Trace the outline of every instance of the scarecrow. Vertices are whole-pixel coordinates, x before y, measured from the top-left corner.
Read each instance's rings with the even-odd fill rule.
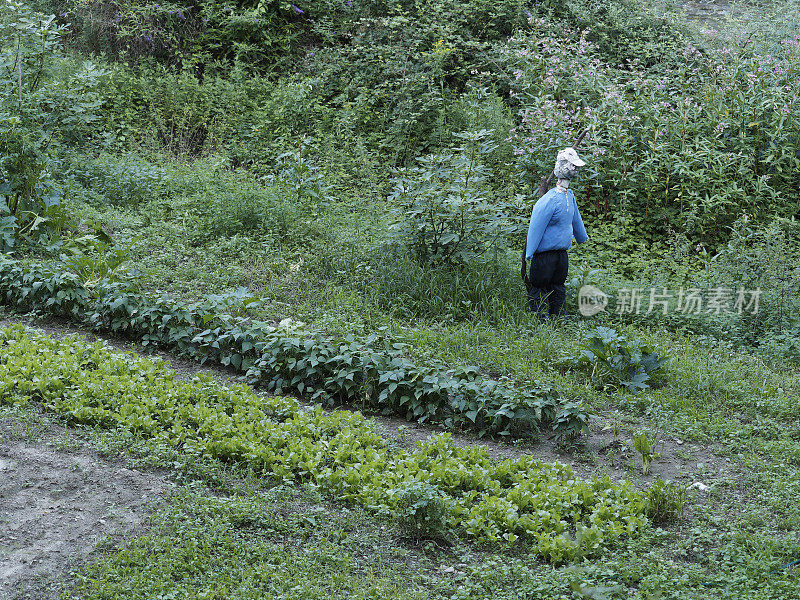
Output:
[[[563,317],[566,295],[565,286],[568,270],[568,251],[574,237],[578,244],[585,242],[588,238],[573,192],[569,189],[570,181],[576,177],[580,168],[586,164],[578,155],[574,148],[566,148],[558,153],[553,175],[557,181],[556,186],[540,197],[533,209],[527,236],[524,258],[531,261],[528,277],[523,260],[523,274],[528,292],[528,298],[531,309],[543,323],[549,318]]]

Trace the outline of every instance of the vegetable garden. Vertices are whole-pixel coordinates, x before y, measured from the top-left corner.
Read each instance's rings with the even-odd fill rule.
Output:
[[[61,429],[87,447],[172,481],[144,527],[118,531],[65,573],[28,581],[18,541],[0,543],[0,598],[126,599],[209,598],[727,598],[782,599],[798,596],[800,450],[797,397],[800,392],[800,232],[797,225],[800,183],[799,8],[795,0],[738,10],[727,22],[688,21],[679,4],[618,0],[519,1],[323,0],[305,3],[204,0],[176,3],[51,0],[1,0],[0,17],[0,315],[9,322],[0,331],[0,429],[13,441],[42,445],[24,431]],[[574,187],[590,242],[571,249],[566,301],[574,320],[541,324],[528,308],[517,262],[535,192],[559,148],[571,145],[582,130],[586,165]],[[25,491],[0,447],[0,503]],[[578,314],[585,288],[606,297],[594,315]],[[108,343],[34,331],[41,328],[105,337]],[[0,533],[16,541],[21,525],[0,516]],[[185,378],[148,354],[165,356],[193,374]]]

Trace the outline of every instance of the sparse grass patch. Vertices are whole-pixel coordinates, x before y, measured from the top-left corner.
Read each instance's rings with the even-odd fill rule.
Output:
[[[181,488],[153,518],[149,531],[96,562],[78,578],[73,593],[83,600],[150,600],[154,598],[239,600],[268,598],[305,599],[410,599],[440,597],[436,592],[439,582],[426,571],[411,568],[408,551],[393,543],[395,538],[390,528],[372,521],[361,511],[326,505],[315,491],[283,486],[269,489],[241,484],[224,495],[218,495],[200,485]]]

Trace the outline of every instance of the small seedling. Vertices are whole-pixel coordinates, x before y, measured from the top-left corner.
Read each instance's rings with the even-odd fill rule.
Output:
[[[633,436],[634,449],[640,453],[642,462],[642,474],[645,475],[649,474],[650,465],[654,459],[660,457],[660,454],[655,451],[655,436],[651,436],[646,432],[641,432]]]

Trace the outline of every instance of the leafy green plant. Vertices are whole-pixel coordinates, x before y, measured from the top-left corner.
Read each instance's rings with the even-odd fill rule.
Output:
[[[489,201],[486,185],[490,174],[482,162],[483,157],[491,153],[496,146],[491,140],[491,130],[453,134],[464,144],[450,151],[418,159],[418,166],[399,170],[390,199],[400,206],[394,212],[396,221],[392,226],[402,244],[406,245],[421,264],[436,267],[467,263],[486,252],[492,244],[503,236],[509,220],[501,208]]]
[[[327,203],[330,199],[329,195],[330,189],[323,174],[313,163],[308,145],[304,145],[304,140],[301,138],[298,150],[284,153],[278,156],[278,161],[281,166],[277,176],[265,176],[265,181],[284,189],[291,198],[292,202],[319,205]]]
[[[642,465],[642,475],[648,475],[652,461],[661,456],[655,449],[656,442],[655,437],[643,431],[634,435],[633,439],[634,445],[634,449],[640,454]]]
[[[570,441],[588,433],[590,420],[592,416],[586,406],[579,402],[565,402],[558,408],[553,429],[560,438],[564,441]]]
[[[645,503],[645,513],[656,523],[668,522],[680,518],[684,511],[687,501],[686,486],[676,482],[666,481],[658,476],[644,493]]]
[[[664,375],[668,358],[662,357],[648,346],[635,341],[630,341],[613,329],[600,326],[589,332],[587,336],[579,345],[580,353],[563,360],[568,367],[591,367],[590,377],[595,384],[602,387],[608,386],[621,387],[632,393],[637,393],[650,387],[651,383]]]
[[[315,227],[321,227],[318,213],[315,219],[308,207],[299,202],[278,182],[274,181],[265,185],[246,172],[232,173],[216,167],[212,172],[215,177],[198,184],[189,197],[187,211],[189,220],[197,224],[192,234],[194,243],[200,243],[217,237],[256,236],[271,244],[280,245],[289,243],[298,244],[300,239],[317,238],[319,234]]]
[[[416,541],[428,539],[437,540],[447,540],[450,536],[450,503],[446,495],[442,494],[437,488],[421,481],[416,481],[396,491],[397,506],[396,519],[404,535]]]
[[[241,317],[249,309],[255,308],[263,304],[263,299],[254,295],[245,287],[239,287],[234,289],[225,291],[219,294],[210,294],[206,296],[205,300],[211,310],[221,314],[229,315],[235,317]]]
[[[689,36],[676,11],[678,5],[668,2],[656,7],[641,0],[622,0],[595,2],[591,0],[571,0],[565,3],[554,0],[544,0],[539,6],[554,12],[558,19],[573,27],[592,27],[588,38],[597,44],[599,54],[610,64],[620,64],[626,61],[634,61],[657,72],[669,67]]]
[[[124,274],[123,264],[128,260],[133,242],[125,246],[117,246],[111,237],[99,227],[95,227],[94,233],[87,234],[76,238],[69,239],[63,244],[60,259],[66,270],[77,275],[85,287],[90,288],[105,279],[111,281],[119,280]]]
[[[800,227],[795,219],[775,219],[767,225],[758,225],[747,215],[742,215],[730,229],[730,238],[717,254],[710,258],[702,275],[702,284],[710,289],[716,288],[730,291],[733,310],[722,319],[718,320],[710,331],[718,337],[730,340],[736,344],[757,346],[767,353],[789,357],[798,356],[794,342],[798,338],[791,333],[800,327],[800,245]],[[748,290],[739,309],[733,305],[740,300],[739,290]]]

